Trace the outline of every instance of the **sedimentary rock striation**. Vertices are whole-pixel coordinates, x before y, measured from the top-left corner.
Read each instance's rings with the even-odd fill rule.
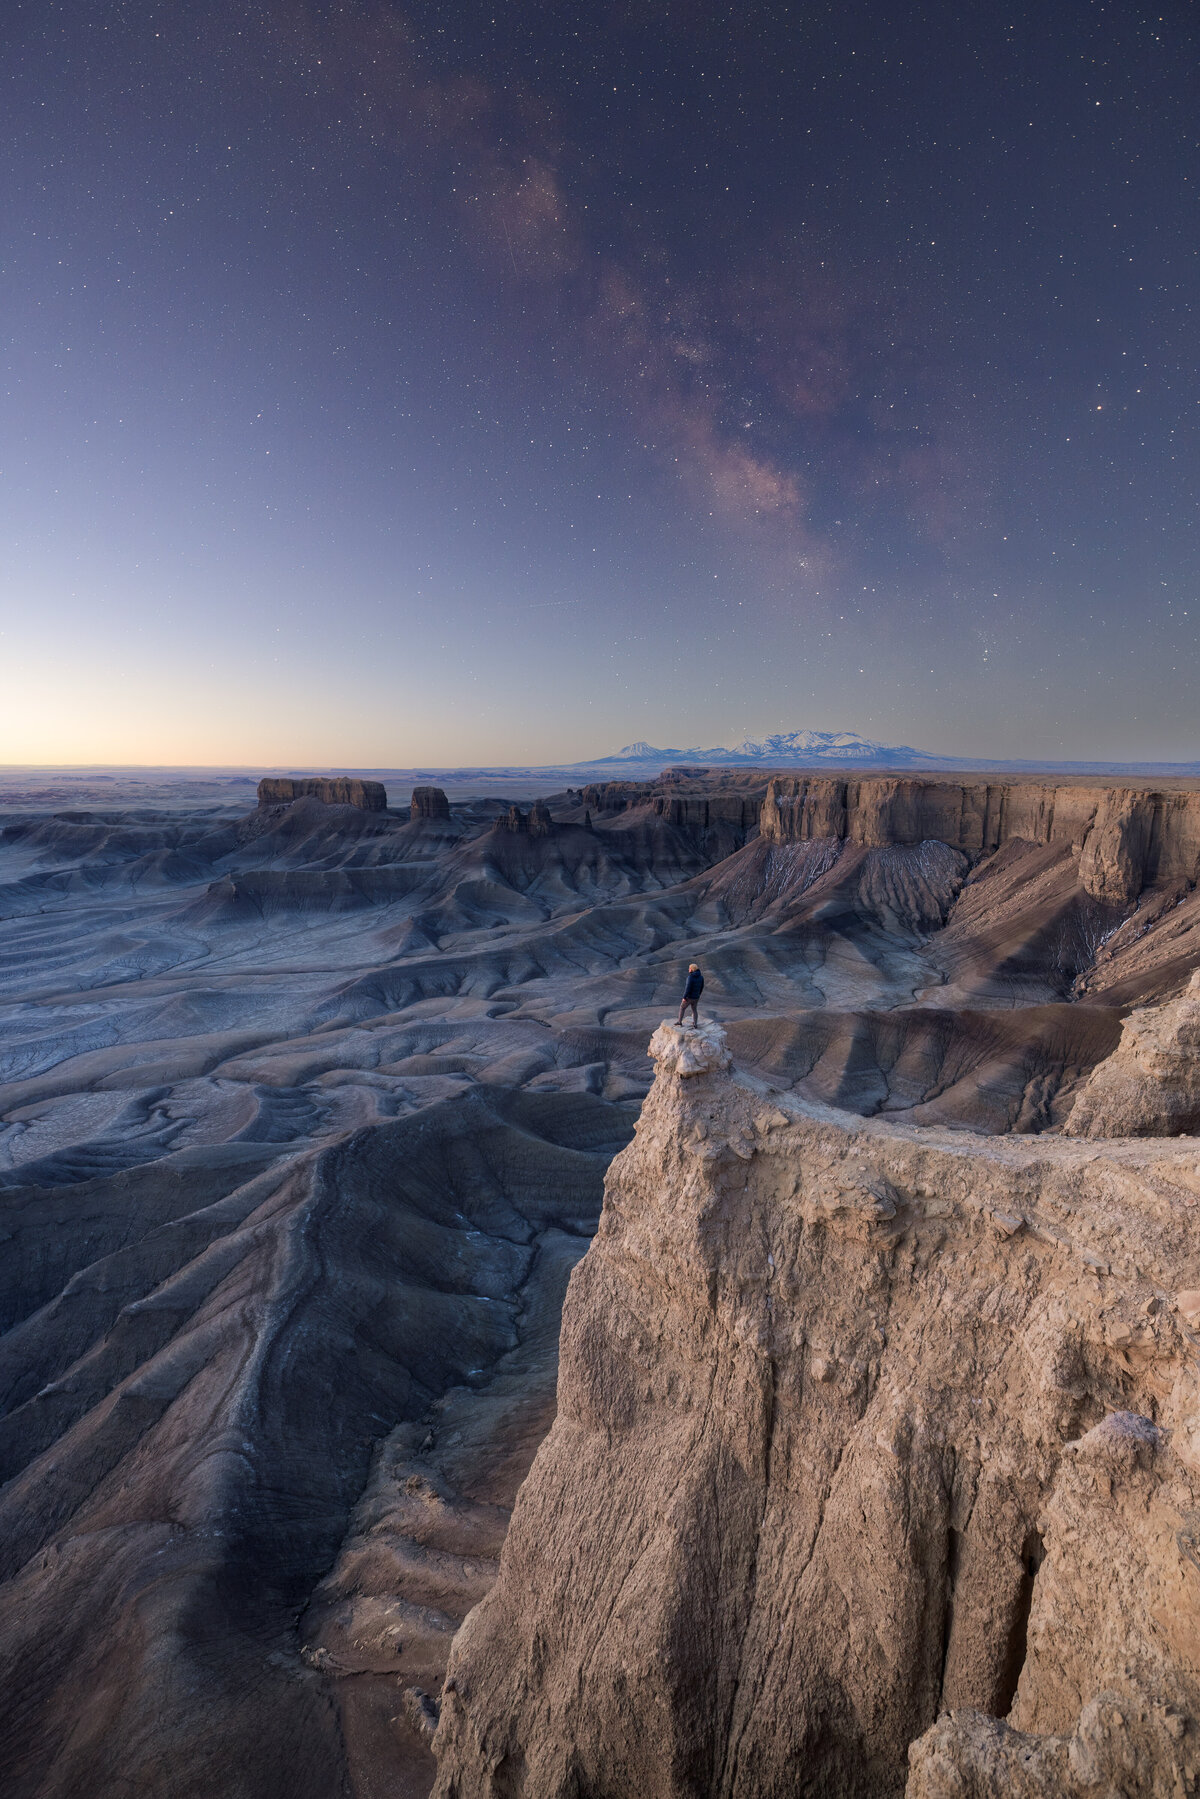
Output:
[[[456,1638],[436,1744],[440,1799],[815,1796],[1001,1799],[1002,1794],[1189,1793],[1200,1774],[1200,1253],[1198,1145],[978,1138],[848,1117],[731,1074],[719,1039],[662,1026],[653,1040],[659,1070],[632,1143],[611,1166],[599,1232],[571,1282],[563,1320],[558,1415],[518,1499],[496,1584]]]
[[[451,816],[448,798],[444,790],[435,786],[418,786],[413,789],[410,805],[410,815],[412,819],[447,819]]]
[[[1078,1095],[1064,1127],[1067,1134],[1080,1137],[1169,1136],[1200,1133],[1200,973],[1196,971],[1180,997],[1160,1007],[1136,1009],[1125,1021],[1119,1045],[1112,1055],[1097,1064]]]
[[[327,1799],[331,1793],[422,1799],[434,1777],[428,1728],[453,1629],[491,1584],[512,1498],[553,1415],[559,1296],[597,1216],[604,1168],[628,1136],[651,1077],[645,1046],[696,959],[707,977],[701,1019],[722,1018],[729,1040],[688,1034],[671,1080],[702,1093],[732,1052],[743,1079],[771,1085],[797,1143],[823,1119],[830,1143],[906,1143],[929,1151],[928,1212],[946,1169],[1047,1168],[1081,1156],[1106,1206],[1110,1165],[1130,1148],[1053,1139],[1092,1068],[1116,1047],[1127,1009],[1175,999],[1200,959],[1200,891],[1189,886],[1182,837],[1149,836],[1149,884],[1129,903],[1097,898],[1081,884],[1087,832],[1061,837],[1030,784],[1009,793],[1005,842],[980,848],[949,802],[935,837],[917,788],[854,835],[761,834],[765,777],[680,770],[592,812],[577,788],[518,809],[526,829],[506,828],[507,800],[419,795],[416,815],[301,797],[248,810],[247,803],[12,815],[0,831],[0,1586],[0,1764],[13,1799],[122,1799],[169,1774],[174,1799]],[[917,1277],[958,1304],[971,1256],[990,1256],[955,1213],[945,1269],[920,1230],[898,1318],[917,1317]],[[846,1345],[819,1343],[835,1438],[868,1386],[872,1337]],[[696,1264],[680,1262],[680,1292],[657,1298],[669,1371],[678,1307],[688,1393],[700,1379]],[[932,1771],[986,1739],[1025,1765],[1028,1745],[994,1720],[939,1739]],[[638,1237],[633,1320],[657,1277],[651,1259],[670,1212]],[[829,1289],[879,1309],[865,1273],[826,1256]],[[981,1318],[1024,1318],[1024,1263],[1016,1262],[1014,1300],[980,1289]],[[750,1305],[762,1272],[744,1245],[728,1252]],[[1199,1268],[1166,1323],[1200,1319]],[[762,1150],[738,1165],[748,1206],[761,1189]],[[1127,1383],[1111,1403],[1165,1424]],[[986,1147],[940,1128],[1028,1135]],[[944,1367],[945,1329],[929,1322],[934,1372]],[[1056,1723],[1046,1766],[1072,1752]],[[753,1368],[730,1363],[756,1406]]]
[[[263,778],[258,785],[258,803],[260,807],[288,804],[300,798],[313,798],[331,805],[347,805],[370,811],[385,812],[387,805],[386,789],[381,782],[347,777],[323,778]]]
[[[1085,891],[1098,900],[1118,905],[1131,903],[1151,880],[1195,880],[1200,862],[1200,794],[1078,785],[1051,786],[1034,783],[967,783],[895,778],[848,780],[801,776],[773,778],[764,799],[760,826],[763,836],[778,843],[818,838],[844,839],[869,846],[939,840],[972,856],[995,851],[1010,841],[1072,845],[1079,855],[1080,880]]]

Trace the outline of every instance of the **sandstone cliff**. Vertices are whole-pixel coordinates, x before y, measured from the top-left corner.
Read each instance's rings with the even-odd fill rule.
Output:
[[[435,786],[418,786],[413,789],[410,805],[410,815],[412,819],[447,819],[451,816],[448,798],[444,790]]]
[[[386,790],[383,783],[355,778],[263,778],[258,785],[258,806],[263,807],[290,803],[297,799],[311,797],[328,804],[354,806],[364,810],[382,812],[387,808]]]
[[[984,1138],[862,1120],[768,1091],[732,1074],[719,1028],[695,1035],[664,1026],[653,1039],[659,1069],[633,1144],[611,1166],[599,1234],[572,1278],[563,1321],[558,1417],[518,1498],[496,1585],[456,1638],[437,1739],[440,1799],[595,1799],[901,1795],[924,1799],[1067,1793],[1191,1793],[1200,1769],[1200,1273],[1198,1145]]]
[[[1161,1007],[1136,1009],[1125,1022],[1119,1046],[1113,1054],[1095,1067],[1080,1093],[1063,1129],[1069,1135],[1085,1137],[1166,1136],[1200,1132],[1200,969],[1193,974],[1183,995]]]
[[[1200,867],[1200,793],[1030,783],[966,783],[896,778],[853,780],[800,776],[772,778],[762,805],[760,828],[765,840],[783,843],[819,838],[846,840],[871,847],[939,840],[973,857],[990,852],[1017,838],[1034,844],[1070,844],[1080,855],[1080,882],[1091,897],[1116,907],[1130,904],[1150,881],[1195,881]]]

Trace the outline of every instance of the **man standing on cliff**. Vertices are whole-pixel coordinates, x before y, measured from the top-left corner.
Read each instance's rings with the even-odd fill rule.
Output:
[[[689,970],[679,1011],[678,1024],[683,1026],[685,1010],[690,1006],[692,1013],[694,1028],[698,1028],[698,1001],[704,986],[703,976],[697,964],[693,963],[689,965]]]

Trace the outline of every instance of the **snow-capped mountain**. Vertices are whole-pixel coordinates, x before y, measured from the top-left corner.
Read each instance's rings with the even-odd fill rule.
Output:
[[[726,753],[731,759],[755,761],[775,760],[790,761],[830,758],[852,763],[885,761],[896,767],[896,760],[921,756],[919,752],[907,746],[888,746],[869,740],[851,732],[796,731],[769,735],[760,739],[747,739]]]
[[[694,763],[715,766],[766,763],[774,765],[803,764],[826,761],[843,766],[883,766],[894,768],[938,761],[908,746],[888,746],[862,738],[854,732],[797,731],[747,739],[734,746],[660,748],[641,740],[627,745],[611,756],[596,760],[614,764],[654,764],[657,768],[673,762]]]

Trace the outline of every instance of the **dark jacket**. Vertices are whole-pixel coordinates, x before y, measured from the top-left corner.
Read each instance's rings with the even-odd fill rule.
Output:
[[[704,987],[704,979],[702,973],[698,970],[689,972],[685,986],[683,996],[685,1001],[694,1001],[699,999]]]

